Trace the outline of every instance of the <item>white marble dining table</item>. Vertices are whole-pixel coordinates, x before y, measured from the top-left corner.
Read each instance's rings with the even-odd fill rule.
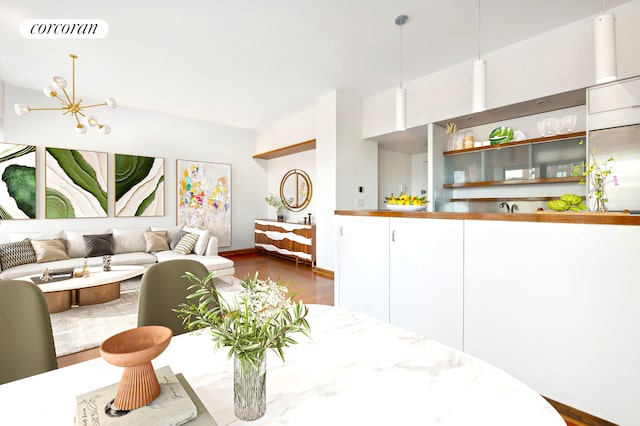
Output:
[[[210,335],[189,333],[174,337],[168,347],[153,363],[155,369],[168,365],[176,374],[181,372],[219,425],[353,425],[525,425],[565,426],[562,418],[539,394],[510,375],[476,358],[435,341],[358,313],[330,306],[310,305],[309,319],[312,339],[299,335],[299,344],[285,349],[285,363],[269,350],[267,360],[267,408],[265,416],[254,422],[242,422],[233,415],[233,362],[227,358],[227,350],[214,351]],[[38,424],[43,425],[73,425],[76,404],[76,396],[119,381],[122,370],[100,358],[8,383],[0,386],[0,425]]]

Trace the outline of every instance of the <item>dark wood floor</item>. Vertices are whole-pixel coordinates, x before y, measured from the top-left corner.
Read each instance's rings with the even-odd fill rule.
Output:
[[[235,262],[235,276],[242,279],[248,274],[252,276],[258,271],[259,277],[263,279],[270,278],[274,280],[278,279],[289,288],[290,292],[294,295],[294,300],[302,300],[308,304],[317,304],[334,305],[334,283],[333,279],[314,272],[310,266],[296,263],[279,257],[252,253],[237,255],[224,254]],[[565,420],[569,426],[590,426],[611,425],[613,424],[552,400],[548,399]],[[58,358],[59,368],[101,356],[97,348]]]

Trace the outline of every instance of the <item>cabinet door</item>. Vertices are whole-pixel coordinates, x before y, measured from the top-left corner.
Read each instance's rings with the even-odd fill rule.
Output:
[[[464,220],[453,220],[406,218],[390,218],[390,322],[396,325],[461,350],[463,342],[463,235]]]
[[[389,219],[382,217],[370,217],[340,216],[338,223],[338,245],[337,249],[338,259],[337,276],[335,282],[335,305],[363,313],[384,321],[389,321],[389,242],[388,237]]]

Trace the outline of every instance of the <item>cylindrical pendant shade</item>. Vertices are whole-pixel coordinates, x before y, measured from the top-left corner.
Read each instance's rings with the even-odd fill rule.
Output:
[[[472,99],[472,112],[484,111],[486,108],[486,61],[483,59],[478,59],[473,62]]]
[[[595,63],[596,83],[603,83],[615,80],[617,78],[616,55],[615,24],[615,16],[611,13],[605,13],[595,18],[594,23],[594,47]]]
[[[396,92],[396,130],[401,131],[406,130],[406,89],[400,88]]]

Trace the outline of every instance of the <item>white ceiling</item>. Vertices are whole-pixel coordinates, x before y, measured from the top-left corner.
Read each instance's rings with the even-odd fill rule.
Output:
[[[162,0],[98,1],[1,0],[0,5],[0,80],[15,86],[39,90],[48,85],[52,74],[70,78],[71,68],[69,53],[76,53],[76,92],[84,99],[114,98],[123,106],[163,112],[248,129],[258,129],[314,105],[316,97],[334,89],[345,90],[363,98],[397,86],[400,81],[400,28],[394,24],[395,15],[406,14],[410,19],[403,29],[404,82],[473,58],[478,54],[478,0],[191,0],[179,2]],[[594,17],[603,10],[601,0],[482,0],[480,51],[491,51],[584,18]],[[23,20],[36,18],[104,19],[110,26],[108,37],[100,40],[33,40],[22,38],[17,29]],[[605,7],[612,8],[631,0],[609,0]]]

